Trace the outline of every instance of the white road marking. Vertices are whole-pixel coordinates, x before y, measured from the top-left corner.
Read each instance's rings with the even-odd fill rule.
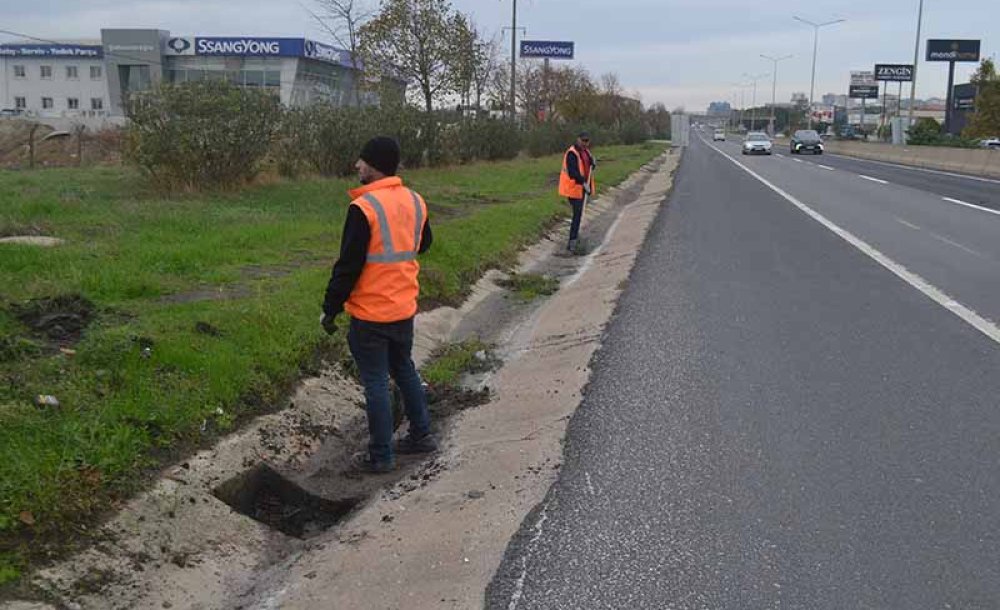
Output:
[[[775,153],[776,156],[780,158],[784,158],[786,156],[780,153]]]
[[[859,173],[859,177],[863,179],[881,184],[888,184],[888,181],[872,177],[865,175],[860,175]]]
[[[890,271],[932,300],[995,342],[1000,344],[1000,327],[963,305],[904,266],[896,262],[856,236],[837,225],[796,198],[758,174],[745,165],[713,145],[713,149],[809,216]]]
[[[794,159],[795,162],[799,163],[803,163],[805,162],[800,159],[796,159],[798,158]]]
[[[993,209],[973,204],[960,200],[948,197],[943,197],[943,200],[953,203],[996,215],[1000,215],[1000,211]]]
[[[593,496],[597,496],[596,491],[593,485],[591,477],[589,473],[585,471],[586,484],[589,492]]]
[[[517,607],[523,595],[523,590],[528,568],[527,564],[533,554],[534,548],[541,537],[543,533],[544,524],[547,519],[547,512],[548,504],[545,504],[540,512],[541,513],[534,526],[535,532],[528,544],[523,557],[521,559],[521,572],[515,582],[515,588],[508,605],[508,610],[516,610]]]
[[[827,153],[833,156],[854,161],[871,163],[913,171],[942,175],[982,182],[1000,184],[1000,180],[962,174],[940,170],[936,170],[894,163],[854,157],[832,153]]]
[[[926,233],[935,239],[952,246],[972,255],[989,260],[989,259],[982,254],[974,250],[969,248],[962,244],[938,234],[911,223],[899,217],[894,216],[896,221],[914,230]]]
[[[817,164],[818,167],[831,171],[835,171],[836,170],[832,167],[825,165],[821,164]]]

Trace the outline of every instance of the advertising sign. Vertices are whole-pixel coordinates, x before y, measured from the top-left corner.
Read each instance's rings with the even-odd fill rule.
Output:
[[[926,61],[952,62],[978,62],[980,58],[980,40],[962,40],[928,39],[927,44]]]
[[[913,80],[914,66],[911,64],[876,64],[874,73],[876,81],[910,82]]]
[[[953,105],[954,110],[965,111],[974,111],[976,98],[978,93],[978,87],[972,83],[958,85],[954,86]]]
[[[574,58],[575,48],[575,43],[567,41],[529,41],[525,40],[520,42],[520,57],[525,58],[571,59],[570,60]]]
[[[851,85],[866,86],[872,86],[876,85],[876,80],[873,72],[869,71],[851,71],[851,78],[850,83]]]
[[[222,37],[204,38],[200,37],[195,39],[195,54],[202,56],[251,56],[258,57],[303,56],[304,39],[274,38],[260,38],[246,37],[238,38]]]
[[[876,85],[855,85],[851,84],[849,88],[849,97],[853,99],[877,99],[879,96],[879,87]]]
[[[819,104],[813,104],[811,110],[811,114],[813,122],[826,123],[833,123],[835,116],[835,107],[831,105]]]
[[[303,56],[309,58],[315,59],[347,67],[352,67],[350,52],[322,43],[317,42],[310,40],[305,40],[303,46]]]
[[[2,44],[0,48],[0,57],[24,57],[47,58],[71,58],[94,59],[103,58],[103,47],[95,45],[49,44]]]

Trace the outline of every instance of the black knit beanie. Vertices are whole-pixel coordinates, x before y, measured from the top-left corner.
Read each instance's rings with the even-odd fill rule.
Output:
[[[382,136],[378,136],[368,141],[364,146],[359,157],[369,165],[387,176],[394,176],[397,172],[400,160],[400,149],[398,144],[393,138]]]

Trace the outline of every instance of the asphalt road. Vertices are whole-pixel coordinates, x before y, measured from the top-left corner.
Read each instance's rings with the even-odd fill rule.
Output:
[[[654,224],[599,354],[584,401],[568,427],[564,470],[544,501],[525,521],[486,594],[487,608],[519,609],[600,608],[754,609],[759,608],[854,609],[999,608],[1000,599],[1000,344],[959,314],[968,300],[1000,296],[1000,216],[942,201],[939,195],[901,184],[872,182],[842,168],[825,169],[781,157],[736,159],[783,193],[776,191],[697,138],[683,160],[670,201]],[[788,196],[853,236],[854,245],[789,201]],[[954,276],[946,289],[928,278],[937,269]],[[944,237],[979,253],[977,257],[928,234],[949,229]]]

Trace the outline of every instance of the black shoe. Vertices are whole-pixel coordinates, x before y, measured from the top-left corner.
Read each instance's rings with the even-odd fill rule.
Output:
[[[394,461],[377,462],[373,462],[367,452],[356,454],[352,460],[352,464],[353,469],[359,472],[369,474],[384,474],[392,472],[396,469],[396,465]]]
[[[432,434],[427,434],[415,440],[412,436],[408,435],[398,441],[396,449],[397,453],[407,455],[432,453],[438,450],[438,445]]]

